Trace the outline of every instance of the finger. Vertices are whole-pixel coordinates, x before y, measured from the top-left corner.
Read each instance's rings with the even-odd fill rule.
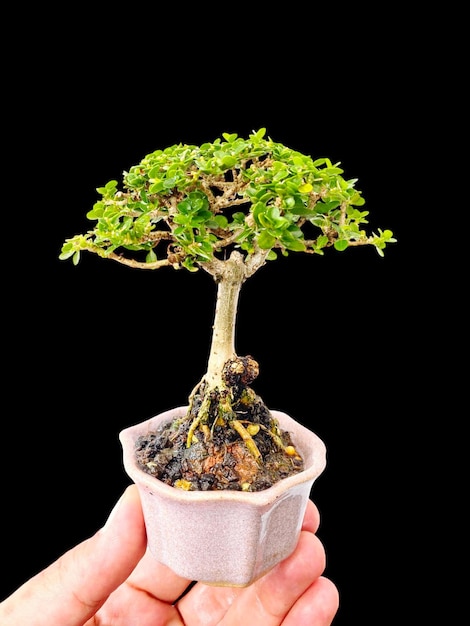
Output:
[[[322,576],[315,581],[295,603],[285,619],[282,623],[282,626],[330,626],[339,608],[339,593],[337,588],[331,580]]]
[[[308,500],[303,522],[302,526],[302,530],[308,531],[316,534],[320,524],[320,516],[319,511],[317,507],[312,500]]]
[[[234,624],[238,625],[247,623],[251,624],[251,610],[247,611],[244,616],[240,617],[235,609],[237,598],[247,592],[247,588],[225,587],[219,587],[198,583],[178,602],[177,607],[182,618],[184,624],[191,624],[191,626],[215,626],[222,623],[227,626]],[[229,616],[233,613],[235,613],[234,621],[230,621]]]
[[[293,554],[279,564],[253,585],[253,591],[257,597],[257,604],[260,614],[258,618],[263,624],[276,626],[280,624],[291,608],[298,599],[323,572],[326,565],[326,557],[324,547],[316,535],[303,531],[300,535],[298,544]]]
[[[18,626],[18,624],[58,626],[80,626],[97,611],[113,590],[127,578],[145,552],[146,537],[139,497],[136,487],[132,484],[125,492],[113,510],[105,526],[93,536],[71,549],[47,568],[28,581],[0,605],[0,623],[4,626]]]
[[[150,555],[146,555],[144,559],[148,558],[149,566],[153,563],[155,567],[149,567],[148,574],[153,580],[145,580],[145,576],[140,582],[131,575],[126,582],[113,591],[105,603],[86,626],[98,624],[118,626],[128,626],[133,623],[139,626],[174,625],[182,626],[183,624],[177,609],[172,602],[176,597],[170,588],[170,581],[175,579],[176,575],[168,569],[156,562]],[[160,593],[160,583],[171,599],[165,601],[158,596],[165,595]],[[166,573],[168,580],[161,579]],[[152,589],[152,587],[158,587],[158,591]],[[158,579],[153,581],[154,575]]]
[[[151,553],[147,551],[142,559],[127,581],[132,586],[145,592],[151,596],[158,599],[171,604],[184,592],[191,582],[190,580],[183,578],[174,573],[171,569],[157,561]]]
[[[263,577],[248,587],[242,588],[215,587],[197,584],[177,605],[185,623],[191,618],[191,624],[209,626],[221,623],[222,619],[225,626],[238,626],[246,621],[246,616],[250,615],[250,623],[258,623],[264,626],[279,626],[297,600],[324,571],[326,560],[323,546],[318,538],[310,532],[302,531],[296,549],[292,555],[276,566]]]

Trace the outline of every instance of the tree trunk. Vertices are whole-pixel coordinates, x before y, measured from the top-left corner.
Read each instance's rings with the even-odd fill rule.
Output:
[[[231,358],[236,356],[235,345],[235,332],[237,311],[241,287],[245,279],[245,269],[242,256],[237,252],[233,252],[230,258],[224,262],[222,272],[216,277],[217,287],[217,295],[211,345],[206,378],[210,388],[214,388],[220,385],[222,372],[225,363]]]

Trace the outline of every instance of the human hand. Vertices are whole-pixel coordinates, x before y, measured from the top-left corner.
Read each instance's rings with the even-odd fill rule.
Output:
[[[322,575],[326,565],[324,548],[315,534],[319,525],[319,512],[311,500],[308,504],[298,544],[294,553],[250,586],[241,588],[219,587],[196,583],[185,593],[192,582],[175,574],[146,551],[146,533],[137,487],[133,484],[127,488],[102,529],[67,552],[47,568],[28,581],[0,604],[0,625],[5,626],[150,626],[214,626],[223,622],[226,626],[237,626],[247,621],[262,626],[330,626],[338,609],[339,597],[337,588],[330,580]]]

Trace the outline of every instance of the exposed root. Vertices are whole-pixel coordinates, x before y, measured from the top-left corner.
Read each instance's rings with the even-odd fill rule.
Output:
[[[256,404],[260,405],[269,413],[263,402],[249,386],[258,375],[259,371],[258,363],[250,356],[242,357],[237,356],[228,360],[224,366],[221,384],[214,388],[210,388],[205,378],[195,387],[190,396],[187,417],[191,422],[187,436],[186,445],[187,449],[194,443],[198,442],[197,431],[201,432],[206,442],[212,439],[215,426],[227,426],[239,435],[257,463],[262,463],[262,456],[253,436],[259,429],[259,423],[256,428],[247,428],[244,424],[256,426],[256,422],[251,422],[241,417]],[[279,450],[284,448],[277,424],[271,423],[269,428],[262,425],[270,434]]]
[[[229,426],[239,434],[242,439],[255,460],[259,463],[262,461],[260,452],[253,438],[248,431],[238,419],[235,419],[229,422]]]

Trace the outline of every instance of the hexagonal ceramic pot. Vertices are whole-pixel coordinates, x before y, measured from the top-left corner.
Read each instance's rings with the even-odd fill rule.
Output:
[[[177,407],[121,431],[119,436],[123,450],[123,461],[126,472],[138,487],[141,498],[147,533],[148,548],[155,558],[181,576],[191,580],[219,586],[247,586],[266,573],[276,564],[290,555],[295,549],[313,482],[322,472],[326,464],[326,447],[319,437],[283,412],[272,411],[282,429],[291,432],[293,442],[303,457],[305,468],[302,472],[286,478],[269,488],[258,492],[220,491],[186,491],[169,486],[140,469],[135,458],[135,443],[139,436],[155,429],[160,423],[172,420],[185,414],[188,407]]]

